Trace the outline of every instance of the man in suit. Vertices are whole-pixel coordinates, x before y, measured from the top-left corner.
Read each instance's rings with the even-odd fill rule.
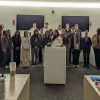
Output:
[[[71,32],[69,23],[66,24],[65,33],[67,33],[68,36],[70,32]]]
[[[79,25],[77,24],[75,24],[75,31],[78,30],[79,30],[79,33],[80,37],[82,37],[82,34],[80,29],[79,29]]]
[[[78,66],[79,62],[79,59],[80,53],[82,50],[82,39],[79,34],[79,30],[77,30],[76,29],[75,34],[71,39],[71,49],[73,53],[73,67],[79,67],[79,64]]]
[[[90,57],[89,59],[90,55],[91,44],[92,45],[91,39],[92,38],[88,37],[88,30],[85,30],[85,37],[83,37],[83,50],[84,62],[84,66],[82,67],[86,67],[89,68],[89,61]]]

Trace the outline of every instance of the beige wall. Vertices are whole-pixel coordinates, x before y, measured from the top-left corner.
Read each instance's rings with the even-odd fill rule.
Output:
[[[82,8],[44,8],[28,7],[1,7],[0,5],[0,23],[4,24],[5,28],[4,28],[5,30],[10,29],[12,31],[12,35],[14,34],[16,29],[16,24],[14,27],[12,24],[12,20],[16,20],[16,15],[18,14],[22,14],[37,15],[44,15],[45,17],[45,22],[49,22],[50,26],[50,28],[54,28],[53,29],[57,28],[58,24],[61,24],[61,16],[65,15],[68,16],[89,16],[90,18],[91,23],[92,21],[92,27],[90,27],[89,37],[90,35],[90,37],[94,35],[92,34],[95,34],[98,27],[100,27],[100,15],[99,13],[100,9],[93,9],[87,8],[89,9],[85,8],[84,9]],[[94,55],[92,50],[91,55],[91,61],[90,59],[91,64],[95,65],[94,60]],[[82,52],[81,54],[80,60],[82,63],[83,59]],[[56,11],[54,12],[56,13],[52,14],[52,10]],[[54,0],[57,1],[61,1],[59,0]],[[23,35],[23,32],[20,34]],[[91,0],[87,0],[89,1]],[[84,34],[83,35],[84,37]]]

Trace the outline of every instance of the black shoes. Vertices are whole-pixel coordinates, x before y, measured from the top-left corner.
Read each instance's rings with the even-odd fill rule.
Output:
[[[85,67],[86,67],[86,65],[82,66]]]
[[[85,65],[85,63],[83,67],[89,68],[89,65]]]
[[[99,70],[99,67],[96,67],[97,70]]]

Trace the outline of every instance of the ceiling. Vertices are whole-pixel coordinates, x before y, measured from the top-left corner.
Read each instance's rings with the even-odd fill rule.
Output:
[[[1,1],[45,1],[58,2],[100,2],[100,0],[0,0]]]

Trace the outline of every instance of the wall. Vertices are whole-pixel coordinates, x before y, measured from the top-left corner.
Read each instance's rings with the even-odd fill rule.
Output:
[[[100,27],[99,24],[100,26],[100,14],[98,13],[100,9],[88,9],[84,8],[86,9],[78,8],[42,8],[26,7],[1,7],[0,5],[0,23],[4,24],[5,28],[4,28],[5,30],[10,29],[12,31],[12,35],[13,35],[16,29],[16,28],[17,27],[12,25],[12,20],[16,20],[16,15],[19,14],[27,14],[32,15],[30,14],[37,15],[44,15],[45,17],[45,22],[49,22],[50,26],[50,28],[54,28],[53,29],[57,28],[58,24],[62,23],[61,22],[61,16],[65,15],[68,16],[90,16],[90,21],[92,21],[92,25],[93,24],[91,28],[90,26],[90,30],[89,35],[90,37],[94,36],[92,35],[95,34],[98,27]],[[94,60],[94,55],[92,50],[91,55],[91,61],[90,59],[91,64],[95,65]],[[83,61],[82,52],[81,55],[80,61],[82,62]],[[55,12],[55,14],[52,14],[51,11],[54,10]],[[21,34],[23,35],[23,31]],[[84,37],[84,34],[83,35]]]

